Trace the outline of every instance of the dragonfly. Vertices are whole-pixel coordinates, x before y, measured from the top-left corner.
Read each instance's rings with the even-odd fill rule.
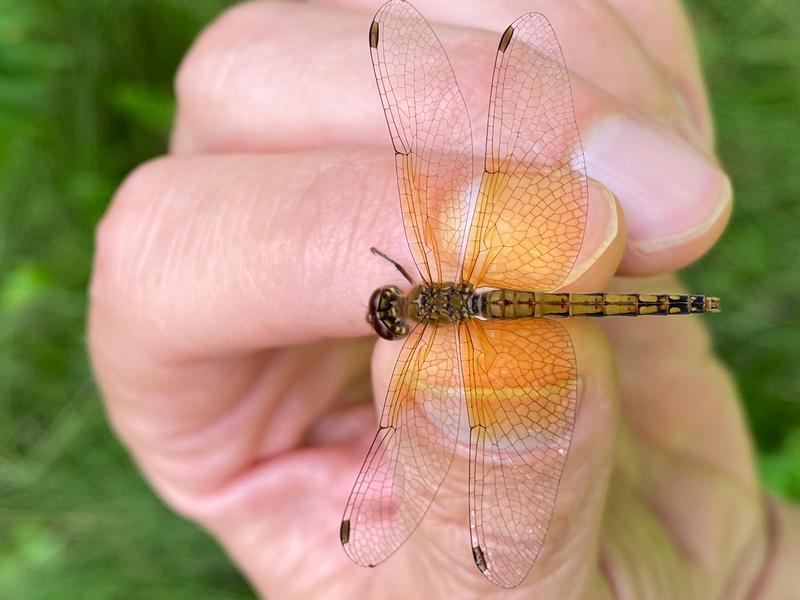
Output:
[[[367,320],[381,339],[404,341],[391,378],[377,432],[349,497],[340,527],[340,540],[348,556],[359,565],[376,566],[398,549],[423,519],[449,470],[460,443],[469,456],[469,534],[473,560],[482,574],[499,587],[515,587],[526,577],[544,544],[569,450],[575,419],[578,380],[573,342],[559,318],[691,314],[720,311],[718,297],[678,294],[559,293],[568,279],[582,245],[588,212],[588,183],[567,68],[553,28],[544,15],[531,12],[514,21],[500,37],[491,85],[483,172],[473,197],[473,137],[466,104],[443,46],[426,19],[406,0],[390,0],[378,10],[369,28],[369,45],[375,77],[394,150],[403,225],[418,277],[417,282],[401,264],[374,248],[373,252],[392,262],[412,287],[406,294],[394,285],[377,288],[369,299]],[[470,434],[459,435],[464,407]]]

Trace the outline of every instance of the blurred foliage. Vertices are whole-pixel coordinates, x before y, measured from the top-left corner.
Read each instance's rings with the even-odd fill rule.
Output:
[[[138,163],[164,151],[173,109],[172,78],[178,62],[198,30],[229,2],[219,0],[0,0],[0,395],[0,597],[32,599],[139,598],[251,598],[253,593],[206,534],[170,513],[153,496],[110,431],[90,379],[83,332],[94,228],[119,181]],[[798,314],[800,287],[792,259],[800,256],[800,204],[794,195],[800,190],[800,34],[800,6],[792,0],[692,0],[689,4],[698,32],[719,132],[719,151],[735,183],[738,204],[729,232],[708,257],[685,274],[693,289],[708,290],[725,298],[725,314],[709,320],[718,349],[735,374],[759,447],[764,481],[774,492],[800,499],[800,404],[795,397],[800,377]]]
[[[88,598],[215,599],[253,598],[252,592],[218,547],[202,531],[169,513],[149,490],[110,431],[90,378],[83,331],[94,229],[120,179],[139,162],[163,152],[173,112],[172,81],[177,64],[199,29],[219,12],[225,3],[211,0],[0,0],[0,323],[0,598],[84,600]]]
[[[737,198],[733,218],[725,236],[704,260],[686,271],[685,279],[698,289],[709,290],[724,298],[724,318],[707,319],[719,351],[735,375],[761,455],[770,458],[763,465],[774,465],[777,459],[793,462],[794,482],[779,486],[777,478],[766,478],[775,492],[800,498],[800,454],[792,449],[791,434],[800,429],[800,404],[796,392],[800,383],[800,281],[794,265],[800,254],[800,152],[798,148],[800,126],[800,3],[784,0],[753,2],[722,0],[694,0],[688,4],[697,29],[718,132],[718,150],[723,163],[732,178]]]

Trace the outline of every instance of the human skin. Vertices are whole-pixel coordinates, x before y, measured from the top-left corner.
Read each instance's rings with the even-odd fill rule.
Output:
[[[374,287],[404,282],[389,264],[368,252],[375,245],[407,266],[413,264],[402,232],[393,157],[370,65],[366,31],[377,4],[363,0],[333,0],[308,4],[257,2],[235,7],[210,26],[189,52],[177,77],[178,113],[170,154],[140,167],[123,183],[98,230],[89,322],[90,353],[112,424],[159,495],[177,511],[201,524],[219,540],[259,593],[270,598],[531,598],[789,598],[799,558],[800,520],[795,509],[765,498],[755,475],[753,453],[731,378],[712,352],[702,318],[567,320],[578,360],[580,391],[575,433],[545,546],[526,580],[513,591],[497,589],[474,568],[469,545],[464,454],[457,454],[451,473],[421,525],[395,555],[373,570],[354,565],[340,548],[338,529],[342,511],[370,441],[400,343],[376,341],[364,319],[366,301]],[[483,124],[498,33],[524,12],[541,11],[553,22],[572,72],[573,94],[591,178],[590,221],[577,275],[569,290],[673,291],[681,286],[670,272],[699,258],[718,238],[731,211],[730,186],[714,158],[712,125],[689,26],[679,3],[634,0],[462,2],[456,12],[433,0],[416,0],[447,48],[477,130]]]

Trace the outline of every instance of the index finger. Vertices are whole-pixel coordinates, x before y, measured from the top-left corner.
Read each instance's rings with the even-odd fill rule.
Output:
[[[100,228],[93,286],[93,305],[105,315],[101,323],[123,317],[153,331],[157,351],[184,358],[218,356],[327,338],[366,335],[371,331],[365,320],[367,298],[376,287],[386,284],[408,285],[389,263],[371,254],[370,246],[378,247],[404,265],[414,265],[403,234],[393,156],[375,156],[371,150],[353,148],[280,155],[170,157],[141,166],[121,188]],[[589,217],[584,243],[574,271],[585,287],[601,287],[612,275],[622,250],[624,232],[613,196],[596,182],[589,182]]]
[[[179,109],[172,149],[179,154],[238,151],[271,152],[357,144],[388,145],[385,120],[378,101],[366,41],[368,15],[299,5],[258,3],[237,8],[209,28],[183,62],[177,82]],[[642,113],[580,77],[570,77],[576,120],[581,133],[588,174],[606,185],[622,203],[628,224],[628,243],[621,267],[628,275],[670,271],[696,260],[715,242],[727,220],[731,205],[731,185],[717,164],[660,121]],[[476,149],[483,145],[482,133],[486,122],[493,58],[497,50],[498,34],[476,29],[449,26],[435,29],[447,51],[470,113]],[[304,38],[295,34],[302,27]]]

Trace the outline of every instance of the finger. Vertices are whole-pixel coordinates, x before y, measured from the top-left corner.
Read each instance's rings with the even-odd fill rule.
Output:
[[[679,102],[685,104],[693,117],[694,127],[706,148],[713,149],[714,128],[708,98],[705,88],[692,28],[682,2],[641,2],[637,0],[606,0],[628,24],[632,32],[646,49],[651,59],[659,68],[665,80],[669,82],[679,98]]]
[[[764,559],[766,528],[759,483],[752,463],[753,451],[731,377],[712,354],[709,340],[701,319],[642,319],[631,322],[603,322],[602,327],[609,335],[619,364],[623,428],[629,441],[621,463],[623,468],[617,490],[621,493],[630,485],[632,502],[654,514],[677,544],[679,561],[699,562],[711,573],[720,574],[723,581],[752,582]],[[617,289],[659,292],[676,291],[681,287],[672,277],[653,281],[614,281]],[[628,559],[642,547],[632,548],[622,536],[614,535],[617,542],[615,570],[634,565]]]
[[[594,577],[600,524],[615,437],[616,409],[615,392],[609,348],[595,326],[589,321],[571,320],[565,323],[572,339],[578,370],[578,407],[574,432],[553,515],[544,545],[533,569],[520,587],[510,592],[511,597],[530,597],[534,591],[549,597],[566,597],[565,589],[575,593],[575,582],[588,586],[599,584]],[[496,590],[476,569],[469,544],[468,527],[467,485],[469,444],[465,442],[458,446],[449,474],[439,491],[433,505],[415,533],[385,565],[388,572],[395,568],[430,576],[432,589],[441,589],[440,573],[449,573],[448,580],[456,582],[458,589],[487,592]],[[379,341],[373,357],[373,376],[376,400],[384,397],[400,344]],[[593,593],[583,593],[588,597],[595,597]],[[537,485],[534,476],[530,485]],[[379,399],[377,410],[381,410]]]
[[[377,156],[369,149],[341,149],[285,155],[166,158],[146,165],[134,173],[121,188],[99,230],[93,286],[93,308],[108,321],[131,323],[154,335],[152,352],[170,357],[209,358],[328,338],[358,336],[372,333],[365,320],[367,297],[380,285],[392,283],[408,287],[392,266],[368,251],[374,245],[406,266],[414,264],[403,235],[393,156]],[[591,217],[579,261],[595,261],[600,268],[579,267],[588,284],[602,285],[612,274],[622,241],[613,197],[593,182],[589,196]]]
[[[388,147],[386,127],[374,87],[374,78],[365,45],[363,19],[356,14],[312,11],[309,7],[286,6],[263,13],[266,5],[256,4],[242,17],[234,13],[202,38],[185,62],[178,80],[179,114],[174,146],[178,152],[299,149],[341,144],[379,144]],[[731,202],[730,183],[715,163],[689,145],[667,127],[641,115],[577,77],[572,79],[576,112],[582,135],[589,174],[615,193],[624,209],[630,241],[620,269],[635,274],[673,270],[698,258],[714,243],[727,221]],[[473,123],[486,123],[486,99],[497,41],[494,33],[445,27],[439,32],[453,59],[455,71],[465,93]],[[305,37],[293,35],[301,22]]]
[[[753,589],[755,597],[778,598],[796,587],[796,566],[800,560],[800,509],[797,505],[778,501],[773,499],[768,499],[771,516],[771,544],[770,553],[759,580]]]
[[[552,24],[558,35],[569,70],[622,101],[654,117],[673,124],[679,130],[692,127],[682,104],[677,101],[671,88],[639,44],[636,38],[605,2],[564,2],[560,0],[514,0],[498,3],[491,0],[468,0],[460,2],[456,10],[452,4],[428,0],[419,0],[413,4],[439,29],[439,23],[481,29],[492,32],[495,38],[511,23],[523,14],[537,12],[544,14]],[[367,19],[377,8],[378,4],[370,0],[314,0],[315,4],[362,11]]]

